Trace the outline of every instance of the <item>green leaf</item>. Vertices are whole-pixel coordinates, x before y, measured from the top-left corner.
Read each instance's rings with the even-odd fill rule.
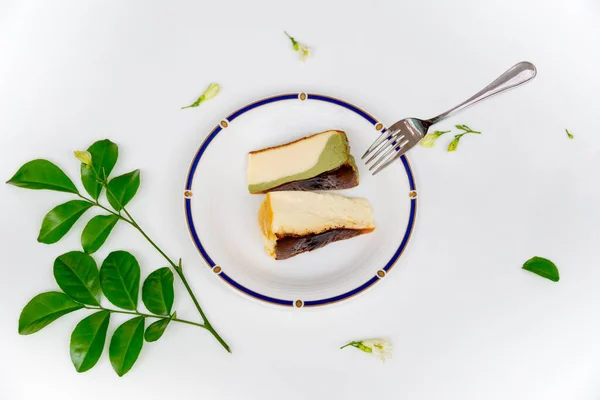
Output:
[[[70,356],[77,372],[84,372],[95,366],[103,351],[110,319],[110,311],[101,310],[87,317],[78,323],[71,336],[70,345]]]
[[[145,332],[144,337],[147,342],[154,342],[161,338],[164,332],[172,319],[177,317],[175,312],[170,318],[161,319],[149,325]]]
[[[129,310],[133,310],[137,309],[139,291],[140,277],[140,268],[138,262],[132,254],[124,251],[116,251],[109,254],[102,264],[100,271],[100,285],[104,294],[111,303],[118,307]]]
[[[109,357],[114,370],[121,377],[130,370],[136,361],[142,349],[144,337],[144,327],[145,317],[136,317],[124,323],[116,329],[112,337],[109,348]]]
[[[527,261],[526,261],[522,268],[526,270],[534,273],[540,276],[548,279],[554,282],[558,282],[560,278],[558,269],[555,264],[551,261],[547,259],[540,257],[534,257]]]
[[[56,207],[46,214],[42,222],[42,225],[37,240],[41,243],[50,244],[55,243],[61,239],[71,228],[74,224],[93,204],[82,200],[73,200]]]
[[[97,201],[102,190],[102,184],[97,182],[96,171],[102,178],[105,173],[107,178],[112,171],[118,159],[118,146],[114,143],[107,139],[98,141],[91,145],[87,150],[92,155],[92,168],[86,168],[86,165],[82,163],[81,168],[81,176],[83,185],[87,192]]]
[[[54,276],[59,287],[72,299],[85,304],[99,306],[101,294],[97,264],[91,256],[81,251],[72,251],[57,257],[54,263]]]
[[[146,279],[143,284],[142,291],[142,299],[147,309],[154,314],[162,315],[166,315],[170,314],[174,299],[174,290],[173,285],[174,277],[172,272],[167,266],[153,271]]]
[[[140,170],[135,170],[131,172],[114,178],[108,183],[108,188],[107,199],[111,205],[116,211],[120,211],[135,195],[140,185]]]
[[[7,183],[18,187],[37,190],[49,190],[72,193],[78,194],[78,190],[73,183],[61,169],[49,161],[41,159],[36,159],[23,165]]]
[[[100,215],[96,216],[89,221],[82,232],[81,241],[83,249],[86,253],[91,254],[95,252],[103,245],[113,228],[119,220],[119,216],[110,214],[112,215]]]
[[[24,335],[32,334],[40,330],[62,316],[74,311],[81,309],[83,305],[74,301],[62,292],[46,292],[36,296],[25,306],[20,315],[19,319],[18,330],[19,334]]]

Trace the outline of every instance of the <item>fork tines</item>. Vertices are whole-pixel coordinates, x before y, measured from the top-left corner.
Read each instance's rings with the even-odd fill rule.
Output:
[[[372,171],[373,175],[376,174],[404,153],[403,149],[408,142],[404,134],[399,130],[395,130],[391,129],[383,132],[380,136],[370,147],[361,158],[364,159],[370,155],[372,156],[364,163],[369,167],[369,171]]]

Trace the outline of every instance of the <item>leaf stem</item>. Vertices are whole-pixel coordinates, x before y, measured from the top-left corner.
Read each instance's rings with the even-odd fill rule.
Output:
[[[482,133],[479,131],[475,131],[468,127],[469,126],[463,125],[456,125],[456,129],[457,128],[464,131],[463,134],[469,133],[480,134]]]
[[[121,216],[121,217],[127,221],[142,234],[147,241],[157,250],[174,269],[176,269],[177,265],[163,252],[145,232],[133,218],[129,212],[123,207],[122,209],[123,211],[129,219],[129,220]]]
[[[112,196],[117,202],[120,208],[125,214],[127,217],[126,219],[120,212],[116,213],[103,206],[97,201],[92,201],[80,195],[79,196],[95,205],[100,207],[123,220],[127,222],[140,232],[145,239],[159,252],[175,271],[180,278],[199,313],[203,320],[203,324],[201,326],[208,330],[215,338],[227,351],[231,353],[230,347],[212,326],[202,309],[185,276],[182,269],[181,259],[179,260],[179,264],[177,264],[150,238],[121,203],[111,190],[108,185],[106,178],[101,178],[94,168],[93,171],[98,179],[105,188],[106,192]],[[188,321],[186,323],[195,324]]]
[[[206,325],[190,321],[177,318],[173,318],[170,320],[178,322],[192,325],[204,328],[205,329],[207,329]]]
[[[144,237],[165,259],[175,271],[180,278],[193,302],[204,322],[204,326],[227,351],[231,353],[231,350],[229,346],[216,331],[212,326],[202,309],[185,276],[183,272],[182,264],[181,263],[181,258],[178,265],[173,262],[164,252],[146,233],[140,226],[126,209],[124,206],[122,210],[129,219],[130,224],[140,232]],[[110,190],[106,186],[107,191]]]
[[[99,203],[97,200],[93,200],[86,197],[80,194],[78,194],[79,197],[88,202],[103,209],[111,214],[116,216],[120,218],[129,223],[131,223],[131,222],[124,218],[119,214],[113,211]]]
[[[170,319],[174,321],[191,325],[197,326],[206,329],[208,328],[203,324],[177,318],[171,318],[171,316],[164,316],[152,314],[149,314],[137,312],[121,310],[111,309],[100,306],[92,306],[84,305],[84,308],[92,310],[100,310],[107,311],[112,313],[116,313],[132,315],[141,316],[149,318],[164,319]]]
[[[201,316],[206,327],[220,344],[230,353],[231,353],[230,347],[211,325],[208,319],[204,313],[191,288],[188,283],[186,278],[183,272],[182,263],[180,258],[178,267],[174,267],[176,272],[179,276],[187,290]]]
[[[285,34],[292,42],[294,45],[296,42],[296,40],[291,36],[286,32],[288,31],[284,31]]]

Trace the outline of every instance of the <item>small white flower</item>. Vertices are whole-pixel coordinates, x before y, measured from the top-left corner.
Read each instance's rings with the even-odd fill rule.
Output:
[[[91,154],[87,151],[83,151],[75,150],[74,153],[75,157],[87,167],[89,167],[92,163],[92,158]]]
[[[299,50],[300,59],[301,61],[305,61],[311,53],[311,49],[307,46],[303,44],[299,43]]]
[[[348,346],[354,347],[364,352],[369,353],[380,358],[383,362],[388,358],[392,359],[392,352],[393,348],[391,344],[388,340],[384,339],[376,338],[378,339],[370,339],[359,341],[353,341],[341,347],[342,349]]]
[[[293,50],[299,52],[299,57],[301,61],[305,61],[311,53],[311,49],[307,46],[306,45],[299,42],[292,37],[286,32],[284,32],[291,42]]]
[[[388,358],[392,359],[392,352],[393,348],[391,344],[387,340],[383,339],[371,339],[362,341],[362,343],[364,346],[372,349],[372,354],[377,356],[383,361]]]

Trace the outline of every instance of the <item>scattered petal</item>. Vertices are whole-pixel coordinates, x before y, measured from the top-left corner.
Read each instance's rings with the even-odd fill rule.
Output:
[[[181,109],[191,108],[192,107],[197,107],[203,102],[207,100],[209,100],[216,96],[219,92],[220,91],[220,87],[219,85],[215,83],[211,83],[199,98],[193,103],[187,106],[182,107]]]
[[[204,100],[209,100],[216,96],[219,92],[220,91],[220,87],[219,85],[215,83],[211,83],[208,87],[203,94],[204,98]]]
[[[300,58],[301,61],[305,61],[311,53],[311,49],[305,45],[301,44],[300,44],[299,48]]]
[[[305,61],[311,53],[311,49],[307,46],[301,43],[296,40],[286,32],[284,31],[286,35],[290,40],[291,41],[293,50],[299,52],[299,57],[301,61]]]
[[[354,347],[362,351],[373,355],[378,357],[383,361],[389,358],[392,359],[392,352],[393,348],[389,341],[385,339],[378,338],[376,339],[370,339],[359,341],[353,341],[341,347],[341,349],[350,346]]]
[[[451,131],[435,131],[435,132],[427,134],[419,143],[422,147],[431,148],[434,146],[436,140],[441,136],[446,133],[448,133]]]

